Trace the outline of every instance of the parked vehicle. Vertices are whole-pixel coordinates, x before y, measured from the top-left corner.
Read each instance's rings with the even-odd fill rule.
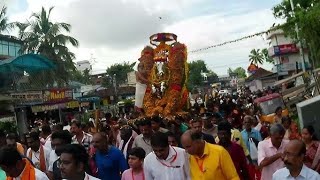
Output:
[[[305,100],[308,99],[312,98],[314,95],[314,93],[312,93],[315,88],[317,83],[312,83],[312,79],[314,79],[312,74],[314,74],[312,72],[308,73],[309,72],[301,72],[285,79],[275,82],[275,86],[282,90],[280,90],[280,92],[284,102],[289,111],[293,113],[294,114],[296,114],[296,104]]]
[[[282,107],[283,111],[282,112],[282,116],[288,116],[289,112],[286,108],[281,95],[277,93],[273,93],[275,94],[272,94],[255,99],[254,103],[261,109],[262,116],[260,118],[261,121],[266,122],[273,123],[273,122],[275,118],[275,112],[276,108],[281,107]]]
[[[224,96],[232,94],[230,93],[232,92],[226,89],[222,90],[221,89],[218,93],[218,95]]]

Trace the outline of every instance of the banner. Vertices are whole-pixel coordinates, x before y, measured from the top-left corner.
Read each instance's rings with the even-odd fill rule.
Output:
[[[90,106],[90,102],[81,102],[80,106],[81,104],[81,107],[89,107]]]
[[[29,92],[13,93],[10,94],[12,98],[16,101],[17,101],[17,103],[23,104],[38,103],[42,103],[43,101],[43,96],[42,91],[31,91]]]
[[[14,116],[10,116],[8,117],[4,117],[0,118],[0,122],[16,122],[16,118]]]
[[[69,89],[52,89],[50,90],[45,90],[43,94],[44,103],[45,102],[63,102],[67,101],[72,100],[72,97],[73,91]]]
[[[40,112],[55,110],[60,109],[58,108],[62,109],[66,108],[66,103],[61,103],[59,104],[50,105],[46,105],[32,106],[31,108],[33,113]]]
[[[298,53],[299,51],[299,50],[296,45],[297,44],[284,44],[282,45],[274,46],[274,55],[279,56],[279,55],[283,55],[291,53]]]
[[[79,108],[80,105],[78,101],[71,101],[66,103],[66,108],[70,108],[71,109],[75,108]]]

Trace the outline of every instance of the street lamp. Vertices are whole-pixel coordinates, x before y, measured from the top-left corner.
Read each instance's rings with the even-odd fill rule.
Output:
[[[303,48],[302,42],[299,35],[299,28],[297,23],[295,23],[295,29],[297,36],[299,49],[300,57],[302,61],[302,69],[304,73],[306,70],[305,64],[305,60]],[[294,0],[290,0],[291,7],[293,15],[294,18],[295,16],[295,9],[293,1]]]

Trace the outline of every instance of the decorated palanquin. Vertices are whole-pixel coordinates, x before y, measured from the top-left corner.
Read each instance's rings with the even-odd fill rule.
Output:
[[[165,118],[169,119],[180,113],[182,113],[188,99],[188,93],[186,85],[189,72],[187,62],[187,49],[185,45],[177,41],[177,35],[170,33],[159,33],[151,36],[150,41],[154,48],[148,46],[144,48],[139,59],[142,66],[148,77],[149,82],[146,89],[143,102],[143,108],[146,116],[150,117],[159,115]]]

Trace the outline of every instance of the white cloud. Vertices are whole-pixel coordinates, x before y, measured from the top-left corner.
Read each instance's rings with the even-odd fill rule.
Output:
[[[229,16],[225,16],[217,14],[210,15],[188,19],[175,24],[166,28],[167,31],[173,32],[179,35],[179,40],[188,45],[188,49],[191,50],[202,48],[212,45],[218,44],[226,41],[240,38],[244,36],[254,34],[258,32],[264,31],[270,27],[275,21],[270,10],[266,9],[267,10],[254,11],[244,14],[240,14]],[[250,50],[254,48],[266,48],[269,46],[262,36],[250,39],[234,43],[220,47],[214,48],[198,53],[189,53],[189,60],[196,60],[201,59],[205,60],[209,67],[219,74],[227,74],[227,67],[235,68],[240,66],[246,69],[249,64],[248,57]],[[270,69],[271,65],[266,65],[263,67]]]
[[[166,12],[150,14],[143,7],[136,3],[130,2],[124,2],[117,0],[110,0],[106,1],[100,0],[92,0],[90,1],[75,1],[69,5],[74,8],[68,8],[68,14],[65,15],[67,22],[72,23],[74,36],[79,39],[84,45],[89,46],[96,45],[106,47],[113,49],[128,49],[145,42],[149,35],[163,30],[166,23],[171,23],[170,15]],[[166,14],[167,19],[164,22],[158,18]],[[97,7],[104,7],[102,8],[95,8]]]
[[[71,48],[77,57],[77,61],[90,58],[92,53],[97,62],[93,65],[94,69],[101,70],[114,63],[118,63],[124,61],[133,61],[137,59],[141,50],[144,46],[149,44],[149,36],[154,33],[163,32],[172,32],[178,35],[178,40],[187,45],[189,50],[192,50],[234,39],[261,31],[263,31],[270,27],[275,21],[269,7],[264,10],[249,11],[245,13],[239,13],[239,3],[231,7],[230,12],[221,12],[219,13],[211,12],[201,16],[190,17],[190,9],[196,13],[197,9],[193,8],[207,0],[101,0],[50,0],[27,0],[29,6],[27,10],[11,17],[11,20],[22,20],[30,17],[31,12],[39,12],[42,6],[46,7],[55,6],[52,16],[55,21],[67,22],[72,25],[72,35],[80,41],[79,49]],[[209,50],[199,53],[189,53],[189,60],[194,60],[201,59],[205,60],[209,67],[219,74],[226,74],[228,66],[233,67],[241,66],[245,68],[248,64],[248,54],[252,48],[260,48],[267,47],[266,42],[260,37]],[[237,13],[232,15],[232,11]]]

